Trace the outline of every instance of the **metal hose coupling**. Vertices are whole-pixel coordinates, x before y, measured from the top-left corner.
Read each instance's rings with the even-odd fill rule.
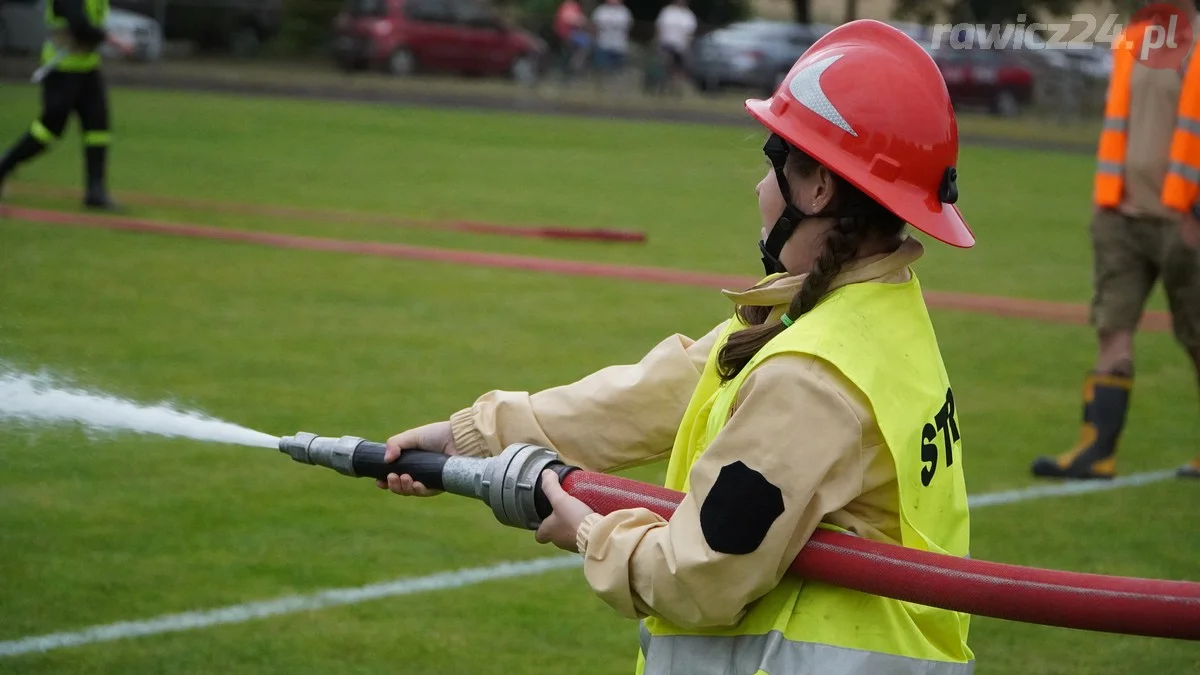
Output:
[[[384,480],[390,474],[408,475],[428,488],[482,500],[490,506],[496,518],[505,525],[532,530],[536,529],[552,510],[541,488],[541,473],[547,469],[554,470],[562,481],[575,468],[564,464],[553,450],[536,445],[520,443],[510,445],[498,456],[485,458],[453,456],[419,450],[404,450],[394,462],[385,462],[386,445],[365,440],[356,436],[322,437],[306,432],[279,438],[279,450],[300,463],[323,466],[350,477],[368,477]]]

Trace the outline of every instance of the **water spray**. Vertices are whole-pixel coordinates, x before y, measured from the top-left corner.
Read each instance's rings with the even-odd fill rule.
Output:
[[[870,594],[968,614],[1036,624],[1122,634],[1200,641],[1200,583],[1133,578],[1032,568],[952,556],[867,540],[847,534],[817,529],[788,570],[796,576]],[[390,473],[406,474],[427,487],[484,501],[502,524],[534,531],[553,510],[541,489],[541,473],[548,468],[557,474],[564,490],[603,516],[617,510],[642,507],[669,520],[684,493],[567,465],[551,449],[524,443],[511,444],[499,455],[491,458],[459,457],[418,450],[404,450],[395,462],[384,463],[385,445],[349,435],[334,439],[303,432],[279,438],[278,449],[300,463],[324,466],[351,477],[368,477],[384,480]]]
[[[29,374],[6,371],[4,364],[0,361],[0,422],[14,422],[18,424],[78,424],[91,433],[108,433],[120,431],[257,447],[271,448],[276,446],[277,437],[164,402],[148,405],[104,393],[94,392],[65,384],[47,373]]]

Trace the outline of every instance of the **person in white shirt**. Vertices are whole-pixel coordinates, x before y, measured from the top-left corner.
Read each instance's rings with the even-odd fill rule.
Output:
[[[656,39],[659,47],[668,61],[669,73],[668,82],[673,85],[677,76],[687,73],[687,54],[697,27],[697,21],[693,12],[689,9],[687,0],[675,0],[661,10],[656,20]]]
[[[631,12],[624,4],[622,0],[606,0],[593,11],[591,19],[595,30],[596,60],[597,69],[604,75],[611,75],[622,69],[629,50],[629,34],[633,19]]]

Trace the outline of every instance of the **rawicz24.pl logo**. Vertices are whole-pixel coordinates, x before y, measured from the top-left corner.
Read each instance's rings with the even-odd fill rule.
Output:
[[[1175,68],[1181,65],[1194,40],[1194,15],[1173,4],[1155,3],[1139,9],[1126,21],[1118,14],[1109,14],[1101,21],[1092,14],[1075,14],[1069,22],[1057,23],[1026,23],[1028,16],[1021,13],[1016,24],[938,24],[933,27],[932,43],[935,48],[978,49],[1080,50],[1118,46],[1132,50],[1139,61],[1150,67]],[[1126,32],[1133,25],[1136,30]]]

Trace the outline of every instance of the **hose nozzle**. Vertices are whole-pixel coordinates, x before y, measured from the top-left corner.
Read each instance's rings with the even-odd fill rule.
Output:
[[[339,438],[321,437],[311,433],[299,432],[294,435],[281,437],[279,441],[279,450],[290,456],[297,462],[328,467],[345,475],[353,477],[357,476],[354,470],[354,452],[364,440],[353,436],[344,436]]]
[[[404,450],[394,462],[385,462],[386,445],[372,442],[354,436],[322,437],[305,431],[279,439],[279,450],[299,463],[323,466],[350,477],[370,477],[383,480],[390,474],[408,475],[428,488],[478,499],[488,504],[499,521],[506,525],[535,530],[552,509],[541,488],[541,473],[547,469],[555,470],[561,480],[576,468],[565,465],[551,449],[522,443],[510,445],[498,456],[486,458],[452,456],[420,450]]]

